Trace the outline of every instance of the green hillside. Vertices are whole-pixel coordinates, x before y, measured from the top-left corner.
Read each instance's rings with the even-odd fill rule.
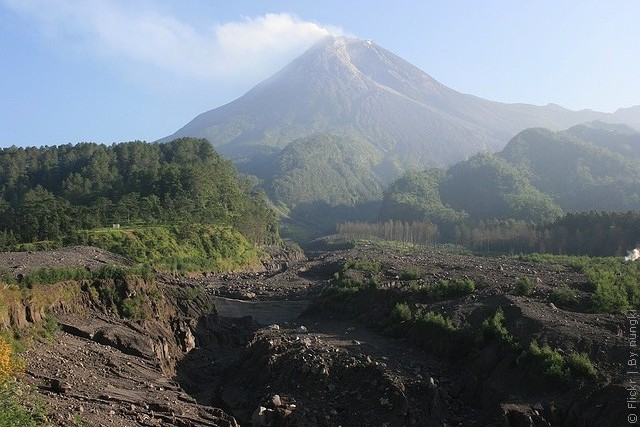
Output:
[[[281,151],[277,158],[275,170],[270,186],[275,200],[289,207],[321,200],[331,205],[353,205],[358,202],[380,198],[382,190],[382,179],[378,170],[382,157],[380,151],[363,138],[337,136],[325,134],[320,134],[300,139],[294,141]]]
[[[91,143],[37,148],[8,148],[0,150],[0,248],[4,250],[53,247],[73,243],[94,243],[141,261],[154,261],[152,239],[139,239],[151,231],[166,230],[155,237],[158,242],[173,239],[177,242],[194,244],[193,229],[215,243],[217,234],[222,235],[219,248],[201,251],[200,255],[238,256],[241,247],[275,242],[279,239],[276,214],[270,209],[265,193],[255,191],[247,180],[239,176],[230,162],[222,158],[208,141],[202,139],[184,138],[164,144],[151,144],[139,141],[116,144],[109,146]],[[111,228],[114,223],[127,228],[127,232],[116,230],[96,235],[92,230]],[[116,241],[124,242],[117,250]]]
[[[566,211],[585,211],[590,210],[623,211],[640,209],[640,160],[630,154],[640,149],[640,134],[627,128],[622,132],[609,125],[606,131],[593,125],[560,132],[554,132],[544,129],[529,129],[522,132],[512,139],[499,156],[522,172],[536,188],[552,197],[554,201]],[[634,138],[637,143],[630,145]]]
[[[385,220],[447,222],[455,221],[467,216],[472,220],[512,219],[545,223],[558,218],[563,212],[592,211],[607,211],[622,212],[640,209],[640,160],[636,155],[640,150],[640,134],[626,126],[592,122],[559,132],[538,128],[527,129],[515,136],[499,154],[479,154],[444,171],[435,172],[431,170],[406,174],[387,187],[379,218]]]

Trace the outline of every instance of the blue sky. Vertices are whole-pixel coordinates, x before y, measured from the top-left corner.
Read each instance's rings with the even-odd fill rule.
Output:
[[[0,148],[12,145],[55,145],[88,141],[108,143],[140,139],[152,141],[172,133],[200,113],[230,102],[270,75],[327,33],[369,39],[409,61],[454,90],[504,102],[522,102],[540,105],[555,103],[569,108],[608,111],[640,104],[640,1],[545,0],[339,1],[316,1],[103,0],[0,0]]]

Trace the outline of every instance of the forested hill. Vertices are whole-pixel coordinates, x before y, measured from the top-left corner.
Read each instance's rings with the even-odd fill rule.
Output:
[[[538,128],[527,129],[515,136],[499,154],[479,154],[446,170],[408,173],[392,184],[385,193],[380,219],[409,221],[454,222],[467,217],[472,220],[517,219],[540,223],[554,220],[564,212],[591,211],[618,211],[640,210],[640,134],[627,126],[592,122],[559,132]]]
[[[163,144],[153,144],[137,141],[106,146],[93,143],[33,148],[5,148],[0,151],[0,247],[6,249],[17,243],[44,241],[60,243],[78,231],[109,227],[114,224],[144,226],[159,225],[202,225],[238,229],[252,243],[267,243],[277,239],[277,220],[262,192],[253,192],[252,185],[238,175],[231,163],[218,155],[211,144],[203,139],[184,138]]]

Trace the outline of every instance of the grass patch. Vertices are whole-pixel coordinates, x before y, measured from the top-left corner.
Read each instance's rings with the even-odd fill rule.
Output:
[[[0,427],[32,427],[48,425],[47,413],[45,405],[41,402],[27,386],[13,379],[0,381]]]
[[[93,273],[85,268],[63,268],[58,267],[54,268],[40,268],[25,275],[20,281],[20,285],[25,287],[30,288],[35,284],[53,284],[65,281],[77,281],[91,279],[93,275]]]
[[[27,427],[44,425],[47,421],[44,405],[40,404],[29,392],[28,387],[16,380],[15,377],[24,371],[24,362],[17,356],[11,341],[4,335],[0,335],[0,427],[28,426]]]

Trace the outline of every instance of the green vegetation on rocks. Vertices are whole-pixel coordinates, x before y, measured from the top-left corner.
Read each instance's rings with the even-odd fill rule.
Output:
[[[561,352],[552,348],[548,345],[541,345],[535,340],[530,343],[528,350],[534,361],[535,365],[539,367],[547,378],[553,381],[560,382],[567,382],[571,378],[580,377],[588,379],[594,379],[597,375],[597,370],[587,354],[583,353],[572,352],[566,359]]]
[[[74,244],[93,245],[120,254],[137,262],[149,264],[161,269],[184,272],[193,271],[226,271],[242,268],[260,266],[260,251],[251,244],[235,229],[229,226],[184,225],[172,226],[157,226],[130,228],[107,228],[92,230],[82,230],[75,232],[71,238]]]

